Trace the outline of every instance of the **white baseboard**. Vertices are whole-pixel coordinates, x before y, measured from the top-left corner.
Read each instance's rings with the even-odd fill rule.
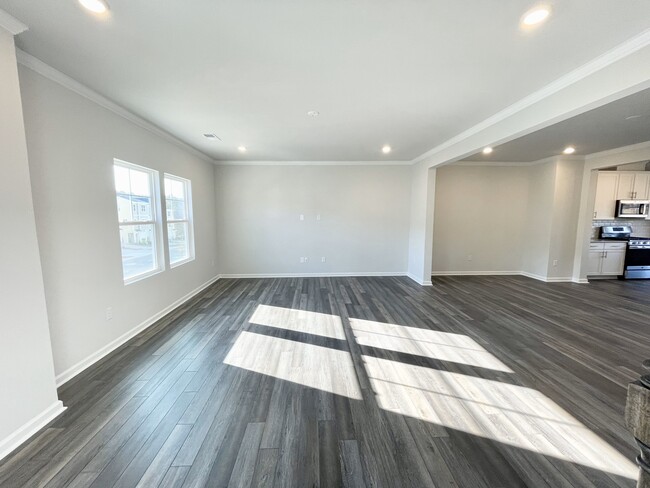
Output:
[[[58,388],[80,373],[122,345],[142,331],[150,326],[161,318],[193,297],[218,280],[222,276],[218,275],[208,281],[174,302],[162,310],[112,341],[108,344],[97,351],[56,376],[56,384]]]
[[[523,271],[444,271],[440,272],[436,271],[437,272],[432,272],[432,276],[524,276],[533,279],[549,283],[564,282],[573,282],[586,283],[586,281],[576,281],[571,277],[547,277]]]
[[[400,276],[407,276],[407,272],[337,272],[333,273],[329,272],[323,272],[321,273],[283,273],[261,274],[223,274],[219,276],[222,278],[282,278],[305,277],[377,277]]]
[[[518,271],[434,271],[431,276],[506,276],[521,275],[522,273]]]
[[[406,276],[417,283],[418,284],[422,286],[432,286],[432,281],[430,280],[424,280],[416,276],[411,273],[406,273]]]
[[[6,438],[0,441],[0,460],[6,457],[32,436],[62,413],[66,409],[61,401],[56,401],[49,407],[14,432]]]

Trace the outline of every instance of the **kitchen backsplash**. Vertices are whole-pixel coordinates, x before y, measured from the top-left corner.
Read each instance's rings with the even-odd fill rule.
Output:
[[[632,235],[642,237],[650,237],[650,220],[628,220],[619,219],[615,220],[592,220],[592,238],[598,238],[600,227],[610,225],[614,225],[618,226],[623,225],[628,225],[632,227]]]

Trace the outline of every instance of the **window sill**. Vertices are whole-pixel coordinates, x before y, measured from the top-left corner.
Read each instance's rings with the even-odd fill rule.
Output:
[[[148,272],[131,277],[127,279],[124,279],[124,285],[126,286],[145,279],[155,275],[163,272],[165,268],[159,268],[161,269],[156,269]]]
[[[170,263],[170,269],[177,267],[195,260],[195,257],[193,256],[190,257],[185,259],[174,263]]]

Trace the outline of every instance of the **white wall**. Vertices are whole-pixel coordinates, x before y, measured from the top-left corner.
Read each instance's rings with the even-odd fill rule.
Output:
[[[123,335],[214,277],[218,271],[214,264],[216,238],[214,188],[214,165],[198,158],[178,146],[132,123],[108,110],[27,68],[21,67],[20,73],[34,202],[50,323],[55,370],[58,376],[65,378],[95,358],[98,351],[105,352]],[[127,286],[123,282],[112,165],[113,157],[191,179],[195,225],[196,260]],[[113,319],[107,322],[105,311],[108,306],[113,307]]]
[[[552,229],[553,205],[556,167],[554,163],[546,163],[533,166],[527,169],[528,173],[530,191],[524,201],[527,203],[526,224],[524,233],[525,237],[522,266],[521,270],[538,277],[546,277],[549,259],[549,251]]]
[[[528,176],[529,168],[508,166],[500,167],[458,166],[445,166],[437,169],[433,245],[433,275],[448,272],[518,272],[522,265],[522,236],[526,221],[529,181]]]
[[[578,224],[581,196],[584,161],[559,159],[556,162],[555,190],[553,202],[552,228],[549,251],[548,271],[546,275],[550,278],[572,278],[573,273],[576,236],[576,231]],[[552,263],[557,260],[556,266]]]
[[[0,240],[0,309],[2,316],[0,323],[0,459],[27,435],[33,434],[29,424],[36,428],[63,409],[56,394],[46,306],[33,207],[22,110],[13,36],[0,27],[0,159],[2,163],[2,177],[0,181],[0,206],[3,234]]]
[[[407,268],[410,192],[410,170],[404,166],[345,166],[262,165],[258,166],[219,166],[215,174],[218,217],[218,252],[221,274],[253,275],[356,273],[405,273]],[[301,265],[299,257],[309,257],[309,262]],[[305,216],[304,222],[299,219],[300,213]],[[320,262],[324,255],[326,263]]]

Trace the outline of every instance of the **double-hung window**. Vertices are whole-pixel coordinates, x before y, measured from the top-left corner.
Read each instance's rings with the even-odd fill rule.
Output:
[[[191,184],[189,180],[168,174],[164,174],[164,186],[167,227],[167,238],[170,266],[174,267],[194,259],[194,250],[192,216],[191,199]]]
[[[159,212],[159,175],[157,171],[121,161],[114,160],[114,172],[122,258],[123,277],[125,285],[164,270],[164,261],[160,244],[161,240],[161,224]]]

